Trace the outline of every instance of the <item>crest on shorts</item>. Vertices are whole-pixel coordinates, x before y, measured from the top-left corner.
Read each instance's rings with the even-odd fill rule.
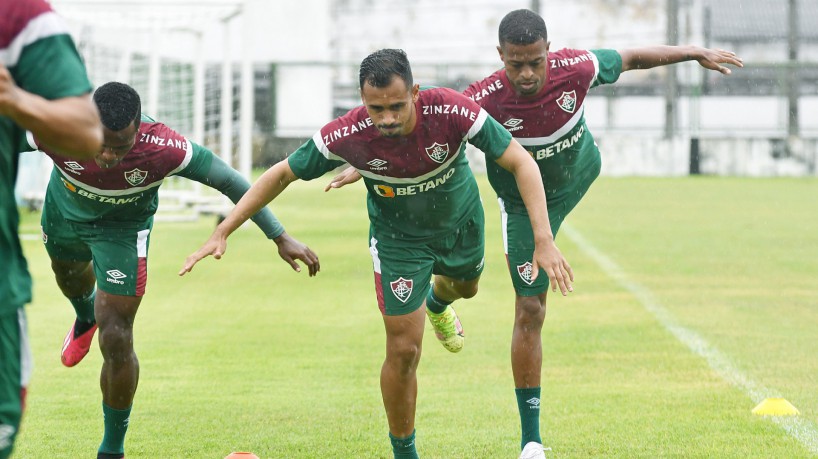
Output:
[[[533,282],[532,278],[533,266],[531,262],[527,262],[517,266],[517,272],[520,277],[526,284],[531,285]]]
[[[408,280],[401,277],[396,280],[390,283],[391,290],[397,299],[404,303],[407,301],[411,294],[413,285],[413,281],[410,279]]]
[[[556,101],[559,107],[563,110],[569,113],[574,113],[576,106],[576,92],[577,91],[573,90],[569,92],[562,92],[562,94]]]
[[[125,172],[124,175],[127,182],[133,186],[136,186],[142,184],[148,176],[148,172],[137,169],[133,169],[133,170]]]
[[[429,147],[425,148],[427,155],[434,161],[441,164],[447,159],[449,152],[449,144],[440,144],[436,142]]]

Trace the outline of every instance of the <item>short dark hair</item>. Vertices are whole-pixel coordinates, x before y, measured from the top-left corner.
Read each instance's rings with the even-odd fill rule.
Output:
[[[107,128],[113,131],[119,131],[125,129],[133,123],[138,129],[141,119],[141,102],[139,94],[130,86],[126,84],[118,82],[109,82],[96,89],[93,95],[93,99],[99,111],[102,124]]]
[[[400,49],[381,49],[371,54],[364,59],[360,65],[359,78],[360,90],[367,83],[376,88],[383,88],[388,86],[391,82],[394,76],[400,77],[406,84],[408,89],[413,86],[413,78],[411,68],[406,53]]]
[[[500,45],[507,43],[518,45],[528,45],[536,42],[541,39],[548,42],[546,25],[543,19],[539,14],[527,9],[519,9],[508,13],[501,21],[499,28],[499,39]]]

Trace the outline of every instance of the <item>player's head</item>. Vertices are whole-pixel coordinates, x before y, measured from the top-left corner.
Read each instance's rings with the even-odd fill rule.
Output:
[[[508,13],[502,20],[499,27],[499,45],[497,49],[504,64],[507,76],[515,91],[522,96],[535,96],[540,91],[547,80],[547,56],[550,43],[547,36],[547,30],[543,18],[533,11],[521,9]]]
[[[119,164],[127,153],[133,148],[141,119],[141,102],[138,93],[131,87],[126,84],[117,82],[109,82],[96,89],[93,96],[93,100],[98,108],[103,126],[104,139],[102,149],[95,159],[100,168],[111,168]]]
[[[374,125],[384,137],[398,137],[409,134],[414,128],[416,120],[416,113],[414,104],[418,96],[418,86],[413,84],[412,71],[407,57],[404,51],[397,49],[382,49],[371,54],[362,61],[359,73],[359,81],[362,101],[367,110]]]

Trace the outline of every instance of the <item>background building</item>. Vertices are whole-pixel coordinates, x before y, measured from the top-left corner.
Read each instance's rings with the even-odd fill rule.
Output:
[[[696,44],[733,50],[745,59],[745,67],[727,78],[692,63],[624,74],[617,84],[595,89],[587,101],[586,118],[604,153],[603,175],[680,175],[695,173],[762,176],[818,174],[818,22],[818,0],[575,0],[570,2],[463,0],[302,0],[296,3],[256,0],[53,0],[56,10],[68,19],[94,83],[116,80],[132,83],[143,96],[146,112],[206,145],[249,176],[251,166],[266,167],[289,153],[324,123],[358,103],[357,66],[368,53],[387,46],[406,49],[419,82],[461,89],[501,66],[496,50],[498,21],[514,8],[537,8],[545,18],[553,48],[622,48],[658,44]],[[37,168],[24,167],[23,175]]]

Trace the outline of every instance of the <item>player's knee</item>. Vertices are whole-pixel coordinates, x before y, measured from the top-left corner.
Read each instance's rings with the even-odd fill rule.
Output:
[[[419,362],[421,351],[419,343],[409,342],[403,342],[401,343],[389,346],[389,352],[387,353],[387,357],[390,361],[392,365],[396,367],[402,373],[413,371],[417,368]]]
[[[516,322],[518,326],[533,327],[541,328],[545,316],[546,310],[544,301],[539,296],[518,296],[516,300]]]
[[[133,354],[133,340],[132,327],[121,325],[108,325],[104,327],[100,327],[98,340],[101,351],[105,360],[114,361],[127,359]]]
[[[478,290],[478,285],[475,281],[474,283],[470,283],[462,284],[458,287],[458,292],[462,298],[467,299],[473,298],[477,294]]]

